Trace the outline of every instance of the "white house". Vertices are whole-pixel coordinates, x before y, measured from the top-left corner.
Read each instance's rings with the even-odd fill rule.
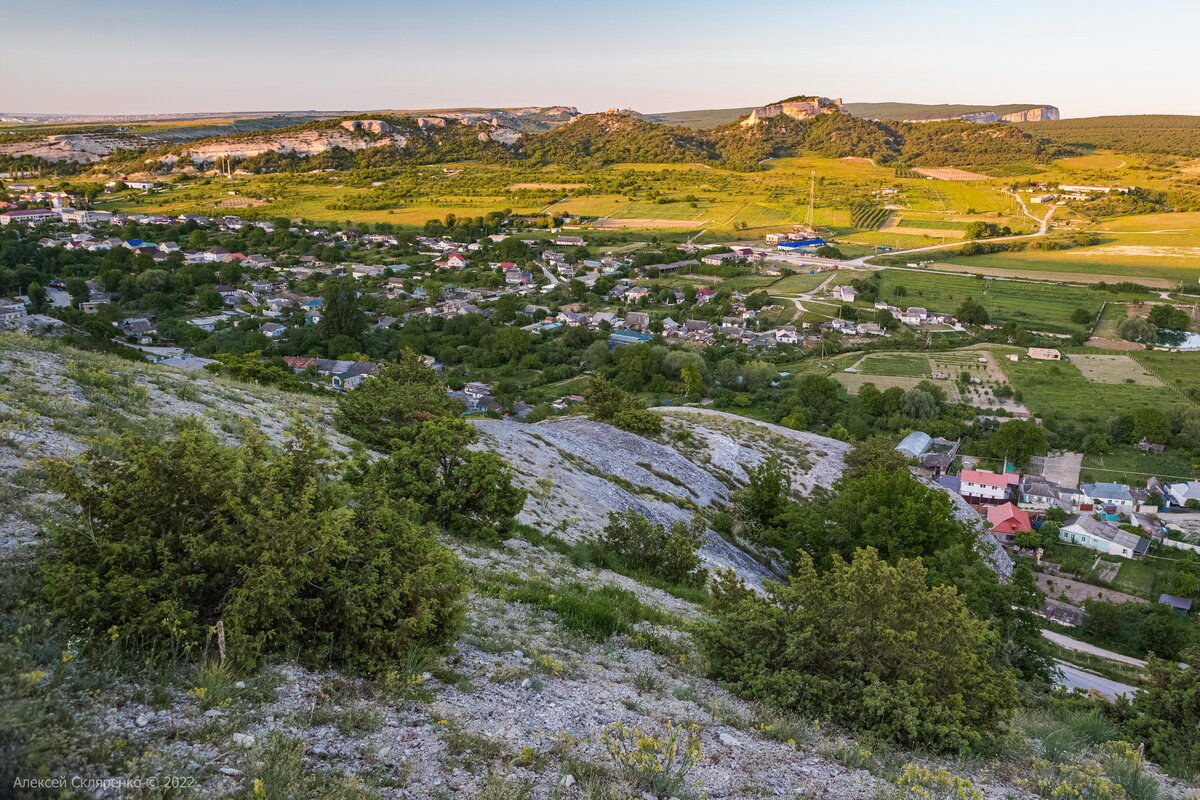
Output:
[[[1083,483],[1080,488],[1085,504],[1090,504],[1094,506],[1115,506],[1120,512],[1131,513],[1137,503],[1128,486],[1120,484],[1099,482],[1101,483]]]
[[[1020,476],[1016,473],[1005,473],[999,474],[984,470],[974,470],[964,469],[960,474],[960,494],[968,500],[983,504],[992,504],[1006,502],[1012,499],[1013,489],[1019,484]]]
[[[905,324],[910,325],[920,325],[925,323],[928,318],[928,312],[925,308],[917,307],[910,307],[900,313],[900,321]]]
[[[1126,531],[1085,514],[1069,518],[1058,534],[1061,540],[1081,545],[1100,552],[1131,559],[1140,558],[1146,554],[1150,543],[1148,539]]]

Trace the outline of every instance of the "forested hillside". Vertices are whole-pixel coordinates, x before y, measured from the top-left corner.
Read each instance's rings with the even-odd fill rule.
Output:
[[[1017,125],[1025,132],[1063,145],[1127,151],[1161,153],[1189,156],[1200,156],[1200,116],[1170,115],[1131,115],[1127,116],[1108,116],[1025,123]]]

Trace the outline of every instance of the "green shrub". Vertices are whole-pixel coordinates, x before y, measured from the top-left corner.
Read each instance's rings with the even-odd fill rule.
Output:
[[[946,586],[928,587],[921,560],[901,560],[895,567],[884,562],[873,548],[857,551],[850,563],[835,555],[828,572],[818,573],[810,557],[802,553],[789,585],[768,584],[766,596],[756,594],[727,570],[714,585],[713,616],[697,626],[695,638],[712,676],[728,682],[737,692],[813,717],[837,719],[848,727],[881,739],[947,751],[962,751],[974,746],[1009,719],[1018,705],[1013,670],[1002,668],[997,636],[985,621],[973,618],[960,594]]]
[[[411,521],[409,506],[393,501],[379,481],[367,480],[354,490],[327,474],[325,443],[303,427],[283,449],[272,450],[261,435],[252,432],[242,447],[226,447],[206,431],[189,430],[163,442],[125,436],[108,457],[91,450],[74,462],[49,462],[51,486],[63,495],[70,511],[53,527],[37,561],[53,609],[71,622],[131,643],[172,641],[187,649],[205,641],[213,625],[222,620],[231,659],[242,668],[268,654],[296,651],[310,663],[336,663],[353,670],[376,671],[415,645],[442,646],[460,625],[463,584],[453,556],[436,542],[433,531]]]
[[[667,527],[652,522],[632,508],[622,512],[608,512],[608,523],[598,537],[592,539],[592,544],[601,556],[610,555],[633,569],[644,570],[663,579],[684,584],[697,585],[704,583],[706,572],[701,567],[702,561],[696,550],[705,542],[705,524],[702,517],[694,517],[691,525],[678,521]]]
[[[1188,667],[1181,667],[1174,662],[1150,657],[1146,667],[1148,678],[1144,690],[1135,696],[1133,705],[1136,715],[1129,727],[1146,743],[1148,756],[1173,775],[1189,776],[1200,772],[1200,739],[1195,735],[1200,726],[1200,647],[1193,647],[1181,653],[1181,659]]]

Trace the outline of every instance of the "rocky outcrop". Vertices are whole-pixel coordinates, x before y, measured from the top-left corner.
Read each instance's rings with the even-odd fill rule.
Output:
[[[833,99],[822,97],[812,97],[808,98],[790,100],[768,105],[754,109],[740,124],[744,126],[753,126],[766,119],[783,115],[799,120],[808,120],[824,113],[834,113],[842,111],[842,103],[841,98]]]
[[[94,163],[120,150],[136,149],[156,144],[151,140],[129,134],[111,133],[80,133],[72,134],[51,135],[38,139],[14,142],[4,142],[0,138],[0,155],[15,156],[31,156],[50,161],[63,161],[75,163]]]
[[[1000,120],[1006,122],[1027,122],[1056,120],[1060,119],[1060,113],[1058,108],[1053,106],[1040,106],[1030,109],[1006,114],[1000,117]]]
[[[1055,106],[1039,106],[1031,108],[1003,114],[998,114],[993,111],[985,111],[969,112],[954,116],[930,118],[906,119],[902,122],[935,122],[961,120],[982,124],[1002,122],[1026,122],[1052,120],[1060,119],[1060,111]]]
[[[378,134],[382,134],[387,133],[390,129],[387,123],[381,120],[347,120],[340,123],[341,127],[349,131],[361,131]]]

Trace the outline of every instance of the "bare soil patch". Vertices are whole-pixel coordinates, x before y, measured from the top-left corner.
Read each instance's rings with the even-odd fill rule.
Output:
[[[991,180],[990,176],[985,175],[951,167],[943,167],[941,168],[915,168],[914,171],[925,176],[941,180],[963,181],[974,180]]]
[[[698,228],[712,221],[710,220],[690,220],[647,218],[601,218],[594,223],[593,227],[599,229],[642,228]]]
[[[1113,384],[1122,384],[1131,380],[1138,385],[1157,387],[1162,387],[1161,381],[1128,355],[1118,355],[1073,354],[1068,358],[1076,366],[1087,380],[1100,383]]]
[[[1110,589],[1080,582],[1060,576],[1053,576],[1038,572],[1035,577],[1039,587],[1050,598],[1059,599],[1064,592],[1067,596],[1068,600],[1072,605],[1082,605],[1084,601],[1091,599],[1105,600],[1113,603],[1134,602],[1145,603],[1146,599]]]
[[[241,197],[232,197],[223,200],[215,205],[216,207],[225,208],[242,208],[260,206],[265,205],[267,201],[255,198]]]

